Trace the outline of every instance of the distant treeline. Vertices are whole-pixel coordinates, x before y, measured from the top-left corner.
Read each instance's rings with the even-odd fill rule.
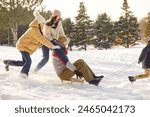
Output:
[[[137,20],[137,18],[130,10],[127,0],[122,0],[124,1],[122,6],[120,6],[122,11],[121,15],[118,19],[118,21],[112,21],[111,17],[106,13],[98,14],[98,15],[95,21],[92,21],[88,15],[89,14],[86,14],[87,9],[83,2],[80,2],[79,7],[79,9],[74,22],[69,18],[63,19],[63,27],[66,34],[68,38],[70,38],[69,48],[72,49],[73,46],[76,46],[82,49],[86,50],[87,45],[94,45],[95,48],[102,49],[108,49],[112,47],[112,46],[121,45],[127,48],[128,48],[137,44],[136,42],[142,39],[145,41],[150,35],[150,13],[146,16],[140,21]],[[41,2],[41,4],[43,0],[32,0],[32,4],[29,0],[0,0],[1,1],[0,6],[0,14],[2,14],[0,18],[0,44],[3,45],[3,44],[8,45],[15,45],[15,44],[17,40],[28,28],[29,23],[34,19],[33,14],[33,12],[37,3]],[[51,12],[52,11],[45,11],[43,7],[41,14],[47,19],[49,19]]]

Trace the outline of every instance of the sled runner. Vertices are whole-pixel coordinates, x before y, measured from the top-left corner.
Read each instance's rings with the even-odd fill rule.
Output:
[[[72,78],[70,80],[61,80],[62,84],[63,82],[64,81],[70,81],[71,83],[75,82],[84,83],[84,79],[80,79]]]

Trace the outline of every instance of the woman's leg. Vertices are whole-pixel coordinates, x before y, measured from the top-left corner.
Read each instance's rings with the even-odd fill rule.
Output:
[[[96,79],[93,77],[94,73],[93,72],[89,67],[84,61],[85,60],[80,59],[78,60],[74,63],[74,64],[79,71],[83,74],[84,78],[88,83],[89,81],[89,84],[93,84],[97,86],[102,79],[98,78],[100,79]],[[74,76],[75,75],[73,71],[72,71],[67,68],[59,75],[60,79],[65,80],[71,80],[72,76]]]
[[[65,80],[70,81],[71,78],[75,75],[74,72],[67,68],[65,68],[63,72],[59,75],[59,77],[61,80]]]
[[[75,62],[74,61],[74,66],[82,73],[86,81],[88,82],[92,81],[93,77],[93,73],[91,69],[89,69],[89,66],[83,61],[85,60],[80,59],[78,60]],[[60,79],[65,80],[70,80],[71,77],[75,75],[73,71],[72,71],[67,68],[59,75]]]
[[[78,70],[82,73],[86,81],[88,82],[92,81],[94,73],[93,72],[83,59],[78,59],[80,60],[77,60],[74,64]]]
[[[51,50],[47,47],[43,45],[42,46],[42,50],[43,56],[41,57],[43,57],[41,61],[39,62],[34,71],[38,71],[40,69],[48,62],[49,58],[49,50]]]

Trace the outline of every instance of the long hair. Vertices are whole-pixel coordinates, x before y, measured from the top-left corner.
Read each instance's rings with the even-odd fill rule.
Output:
[[[37,25],[39,25],[39,29],[42,36],[43,34],[42,29],[40,24]]]
[[[60,19],[57,21],[56,20],[57,16],[53,17],[48,21],[46,23],[47,26],[51,26],[50,27],[55,29],[58,25],[58,23]]]

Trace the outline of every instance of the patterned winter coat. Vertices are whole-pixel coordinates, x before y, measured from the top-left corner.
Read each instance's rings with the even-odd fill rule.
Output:
[[[51,48],[53,46],[51,42],[50,42],[43,36],[42,35],[39,28],[39,24],[38,24],[37,20],[35,20],[31,22],[29,26],[29,28],[19,39],[16,44],[16,46],[18,50],[28,52],[30,54],[31,54],[36,51],[37,48],[42,44],[49,48]]]
[[[69,69],[72,71],[76,70],[76,68],[69,60],[67,56],[67,50],[63,48],[59,49],[53,49],[52,54],[52,62],[55,70],[58,76],[64,71],[64,69],[68,68]]]
[[[144,47],[139,57],[139,61],[142,62],[142,67],[143,69],[147,69],[150,68],[150,43],[148,44],[147,45],[145,48]]]

